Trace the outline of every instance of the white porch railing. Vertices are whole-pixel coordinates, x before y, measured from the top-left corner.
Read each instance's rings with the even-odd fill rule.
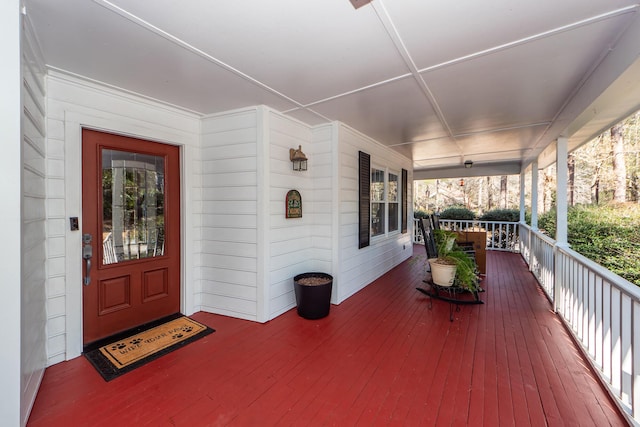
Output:
[[[519,251],[549,299],[554,305],[554,309],[574,338],[582,347],[592,366],[633,425],[640,426],[640,288],[567,247],[558,246],[554,240],[524,224],[487,221],[464,221],[440,220],[441,229],[480,231],[487,230],[487,250]],[[414,225],[414,243],[423,243],[416,219]]]
[[[415,218],[414,217],[413,236],[413,243],[418,244],[424,244],[423,237],[420,231],[420,229],[418,223],[419,219]]]
[[[439,222],[441,228],[454,231],[487,231],[486,250],[493,250],[517,252],[521,249],[518,241],[520,223],[514,222],[488,221],[471,220],[457,220],[441,219]],[[422,244],[423,240],[418,227],[418,219],[414,219],[414,243]]]
[[[555,272],[554,253],[555,241],[542,233],[532,230],[528,225],[521,225],[520,251],[528,265],[530,270],[536,278],[550,301],[554,302],[554,276]]]
[[[634,425],[640,425],[640,288],[613,273],[569,248],[556,245],[555,241],[525,225],[520,225],[520,251],[531,270],[554,305],[555,310],[575,339],[580,343],[592,366]]]

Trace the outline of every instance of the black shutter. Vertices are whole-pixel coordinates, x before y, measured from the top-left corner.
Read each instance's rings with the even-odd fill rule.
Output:
[[[407,233],[407,226],[408,204],[408,193],[407,195],[408,187],[408,171],[402,168],[401,196],[402,201],[401,204],[401,233]]]
[[[370,167],[370,155],[366,153],[359,151],[359,249],[369,246],[370,242],[370,178],[371,174]]]

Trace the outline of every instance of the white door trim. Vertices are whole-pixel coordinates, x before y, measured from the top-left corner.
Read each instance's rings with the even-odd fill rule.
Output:
[[[82,222],[82,164],[81,159],[82,127],[180,146],[181,150],[181,248],[181,311],[188,315],[194,313],[194,288],[191,271],[187,266],[193,265],[192,253],[185,249],[194,246],[188,243],[194,238],[188,231],[186,218],[190,218],[190,211],[185,211],[190,204],[185,202],[191,198],[185,168],[186,146],[180,135],[156,128],[150,127],[149,123],[136,120],[123,121],[120,117],[109,118],[74,112],[65,112],[64,126],[65,150],[65,211],[68,217],[78,217]],[[81,231],[70,231],[67,225],[65,242],[66,322],[66,360],[81,356],[83,347],[82,330],[82,276],[83,266],[81,256]]]

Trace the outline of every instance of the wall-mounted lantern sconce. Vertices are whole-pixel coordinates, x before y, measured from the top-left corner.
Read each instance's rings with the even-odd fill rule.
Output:
[[[468,169],[472,167],[473,165],[473,161],[469,160],[466,160],[464,163],[464,167]]]
[[[465,183],[463,178],[462,177],[459,181],[459,185],[462,187],[464,187]]]
[[[301,146],[298,147],[300,148],[296,149],[290,148],[290,159],[293,165],[293,170],[298,171],[307,171],[307,158],[305,154],[301,151]]]

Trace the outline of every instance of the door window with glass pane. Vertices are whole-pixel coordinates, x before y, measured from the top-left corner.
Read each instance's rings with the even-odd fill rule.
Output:
[[[103,264],[111,264],[131,260],[161,256],[164,254],[164,239],[165,235],[164,214],[164,157],[116,150],[102,149],[102,220]]]
[[[370,193],[371,201],[371,235],[374,236],[380,235],[385,233],[385,172],[377,169],[371,169],[371,189]]]

